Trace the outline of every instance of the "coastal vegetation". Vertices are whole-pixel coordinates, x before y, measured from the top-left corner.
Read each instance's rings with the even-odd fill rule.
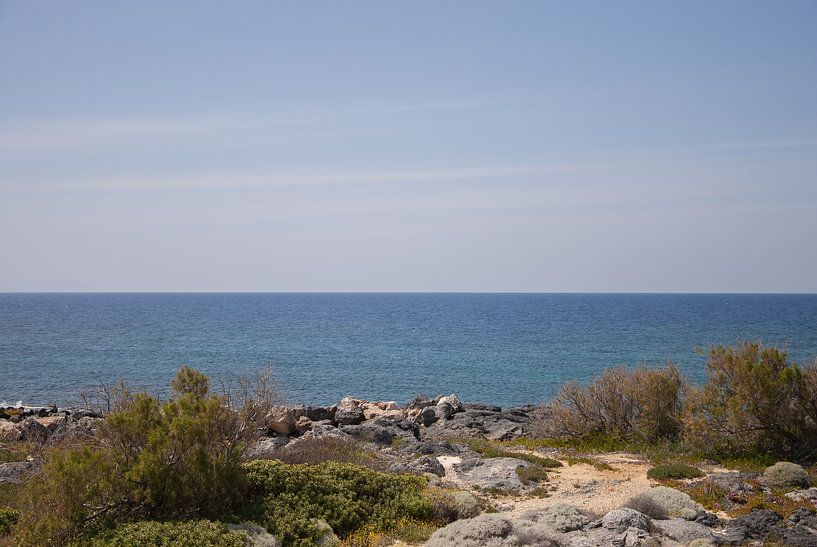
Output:
[[[105,418],[77,417],[69,431],[47,430],[50,418],[14,417],[17,441],[0,446],[0,464],[27,476],[24,481],[0,481],[0,545],[260,545],[273,536],[286,545],[376,545],[396,538],[419,543],[450,522],[493,511],[497,497],[521,495],[529,499],[550,496],[553,477],[575,465],[585,465],[601,473],[615,473],[618,468],[598,458],[605,451],[626,449],[653,461],[645,476],[659,485],[631,497],[625,506],[653,519],[697,518],[707,511],[723,511],[736,519],[764,509],[784,518],[815,512],[808,488],[815,480],[805,467],[817,459],[817,367],[790,363],[785,351],[749,343],[732,348],[712,347],[708,355],[706,383],[690,385],[673,364],[655,370],[611,368],[589,385],[567,384],[553,401],[532,410],[503,412],[497,406],[463,404],[453,395],[430,400],[419,397],[406,407],[346,399],[337,408],[283,408],[268,374],[221,383],[216,390],[204,374],[183,366],[171,383],[172,393],[164,399],[118,386],[104,393]],[[702,470],[704,461],[747,462],[743,471],[767,470],[726,478]],[[458,488],[439,481],[449,471],[438,462],[454,453],[461,463]]]

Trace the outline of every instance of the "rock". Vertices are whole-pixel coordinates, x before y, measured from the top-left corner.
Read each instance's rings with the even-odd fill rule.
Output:
[[[264,437],[247,448],[244,455],[246,459],[270,459],[274,458],[279,450],[288,444],[289,440],[285,437]]]
[[[388,402],[364,403],[362,406],[364,413],[365,420],[373,419],[379,417],[384,417],[398,419],[403,419],[403,412],[397,407],[395,402],[391,401]]]
[[[0,441],[7,442],[14,442],[19,441],[21,436],[21,432],[17,424],[9,421],[4,420],[0,420]]]
[[[428,427],[435,423],[438,419],[438,417],[434,407],[427,407],[421,410],[420,417],[421,422],[424,427]]]
[[[525,429],[519,424],[503,419],[492,421],[486,421],[484,424],[484,436],[490,440],[513,440],[522,436],[526,433]]]
[[[724,472],[720,473],[715,473],[708,475],[704,481],[710,481],[728,492],[734,492],[741,495],[750,495],[754,493],[754,488],[752,481],[758,478],[758,474],[741,472]]]
[[[434,408],[435,415],[437,420],[447,420],[451,418],[455,413],[455,409],[451,404],[443,402],[438,404]]]
[[[19,484],[24,482],[29,474],[33,471],[34,465],[32,461],[23,461],[17,462],[0,463],[0,484]]]
[[[442,477],[446,474],[443,466],[436,457],[430,456],[422,456],[419,458],[410,460],[406,462],[396,462],[389,467],[389,470],[394,473],[432,474],[438,477]]]
[[[454,456],[460,453],[455,445],[447,441],[424,441],[413,447],[413,451],[418,454],[440,456]]]
[[[415,425],[406,420],[393,421],[385,417],[380,417],[375,419],[366,421],[356,425],[346,425],[339,428],[343,432],[354,437],[381,445],[390,445],[395,437],[404,437],[416,442],[418,435],[419,435]]]
[[[811,500],[817,500],[817,487],[811,487],[813,488],[804,489],[786,493],[785,496],[791,499],[796,501]]]
[[[421,410],[425,408],[430,406],[434,406],[434,402],[422,395],[417,395],[407,406],[407,410]]]
[[[720,523],[720,519],[715,514],[708,512],[704,512],[698,516],[694,521],[705,526],[710,527],[718,526]]]
[[[439,398],[437,404],[438,408],[442,404],[449,404],[453,408],[455,413],[460,412],[464,410],[463,406],[459,398],[454,394],[453,394]]]
[[[500,406],[487,404],[477,403],[464,403],[462,407],[466,410],[474,410],[487,411],[495,413],[501,413],[502,409]]]
[[[661,533],[661,534],[681,543],[688,543],[698,539],[707,540],[710,542],[715,542],[715,535],[709,527],[697,522],[691,522],[683,519],[675,518],[666,520],[654,521],[653,524],[654,530]]]
[[[357,425],[362,423],[365,419],[365,413],[361,407],[353,406],[339,406],[336,411],[334,421],[340,425]]]
[[[251,523],[243,523],[239,524],[227,524],[228,528],[232,530],[244,532],[246,534],[245,547],[281,547],[282,543],[274,536],[268,533],[266,529],[258,525]]]
[[[727,527],[726,534],[730,541],[737,542],[741,542],[749,538],[759,539],[766,536],[782,518],[778,513],[767,509],[756,509],[748,514],[734,519]]]
[[[514,458],[501,457],[503,458],[490,458],[479,461],[472,469],[462,472],[457,468],[461,480],[472,487],[484,490],[516,491],[520,492],[532,489],[534,485],[523,485],[516,471],[518,467],[529,467],[531,463]]]
[[[311,430],[315,422],[314,422],[306,416],[301,416],[296,419],[295,424],[294,431],[296,435],[302,435],[308,431]]]
[[[288,435],[295,432],[296,421],[291,411],[287,408],[283,406],[274,406],[267,415],[267,418],[270,430],[280,435]]]
[[[574,507],[570,505],[562,503],[555,503],[542,510],[532,511],[524,514],[520,519],[539,524],[559,532],[569,532],[574,530],[578,530],[589,523],[589,519]]]
[[[771,533],[774,536],[782,539],[787,547],[814,547],[817,543],[817,529],[802,525],[797,525],[792,528],[788,528],[781,526],[775,527]]]
[[[18,426],[20,433],[19,441],[23,441],[41,443],[45,442],[51,435],[51,431],[49,431],[47,427],[38,422],[36,418],[30,417],[22,421]]]
[[[338,408],[334,406],[328,407],[324,407],[304,406],[302,405],[297,407],[293,407],[291,411],[296,420],[301,417],[305,417],[314,422],[318,422],[326,420],[334,421],[336,409]]]
[[[609,512],[601,518],[601,525],[608,530],[614,530],[619,532],[623,532],[629,528],[635,528],[640,530],[649,531],[651,528],[651,519],[646,515],[635,510],[627,508],[621,508]]]
[[[799,487],[808,487],[810,484],[810,478],[808,472],[802,467],[796,464],[789,462],[778,462],[764,470],[763,477],[763,481],[769,488],[776,489],[793,489]]]

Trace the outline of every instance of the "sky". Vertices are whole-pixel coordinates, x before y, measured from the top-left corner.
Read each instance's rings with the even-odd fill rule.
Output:
[[[0,0],[0,291],[375,291],[686,292],[817,292],[817,2],[690,1],[686,2],[481,2],[477,1],[353,2],[37,2]]]

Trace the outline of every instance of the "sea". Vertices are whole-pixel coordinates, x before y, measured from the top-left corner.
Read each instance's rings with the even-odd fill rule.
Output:
[[[269,366],[279,391],[289,404],[333,404],[345,396],[405,403],[417,395],[458,394],[463,400],[511,406],[540,403],[553,397],[565,381],[589,382],[613,365],[659,367],[672,360],[693,383],[704,380],[707,347],[756,341],[785,348],[793,361],[804,363],[817,358],[817,295],[771,294],[319,294],[264,293],[194,294],[48,294],[0,294],[0,402],[73,405],[87,389],[121,380],[135,388],[164,393],[177,368],[187,364],[220,380],[255,374]]]

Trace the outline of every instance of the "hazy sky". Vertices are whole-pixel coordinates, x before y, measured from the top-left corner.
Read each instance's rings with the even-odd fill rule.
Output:
[[[0,291],[817,291],[817,2],[473,2],[64,2],[0,1]]]

